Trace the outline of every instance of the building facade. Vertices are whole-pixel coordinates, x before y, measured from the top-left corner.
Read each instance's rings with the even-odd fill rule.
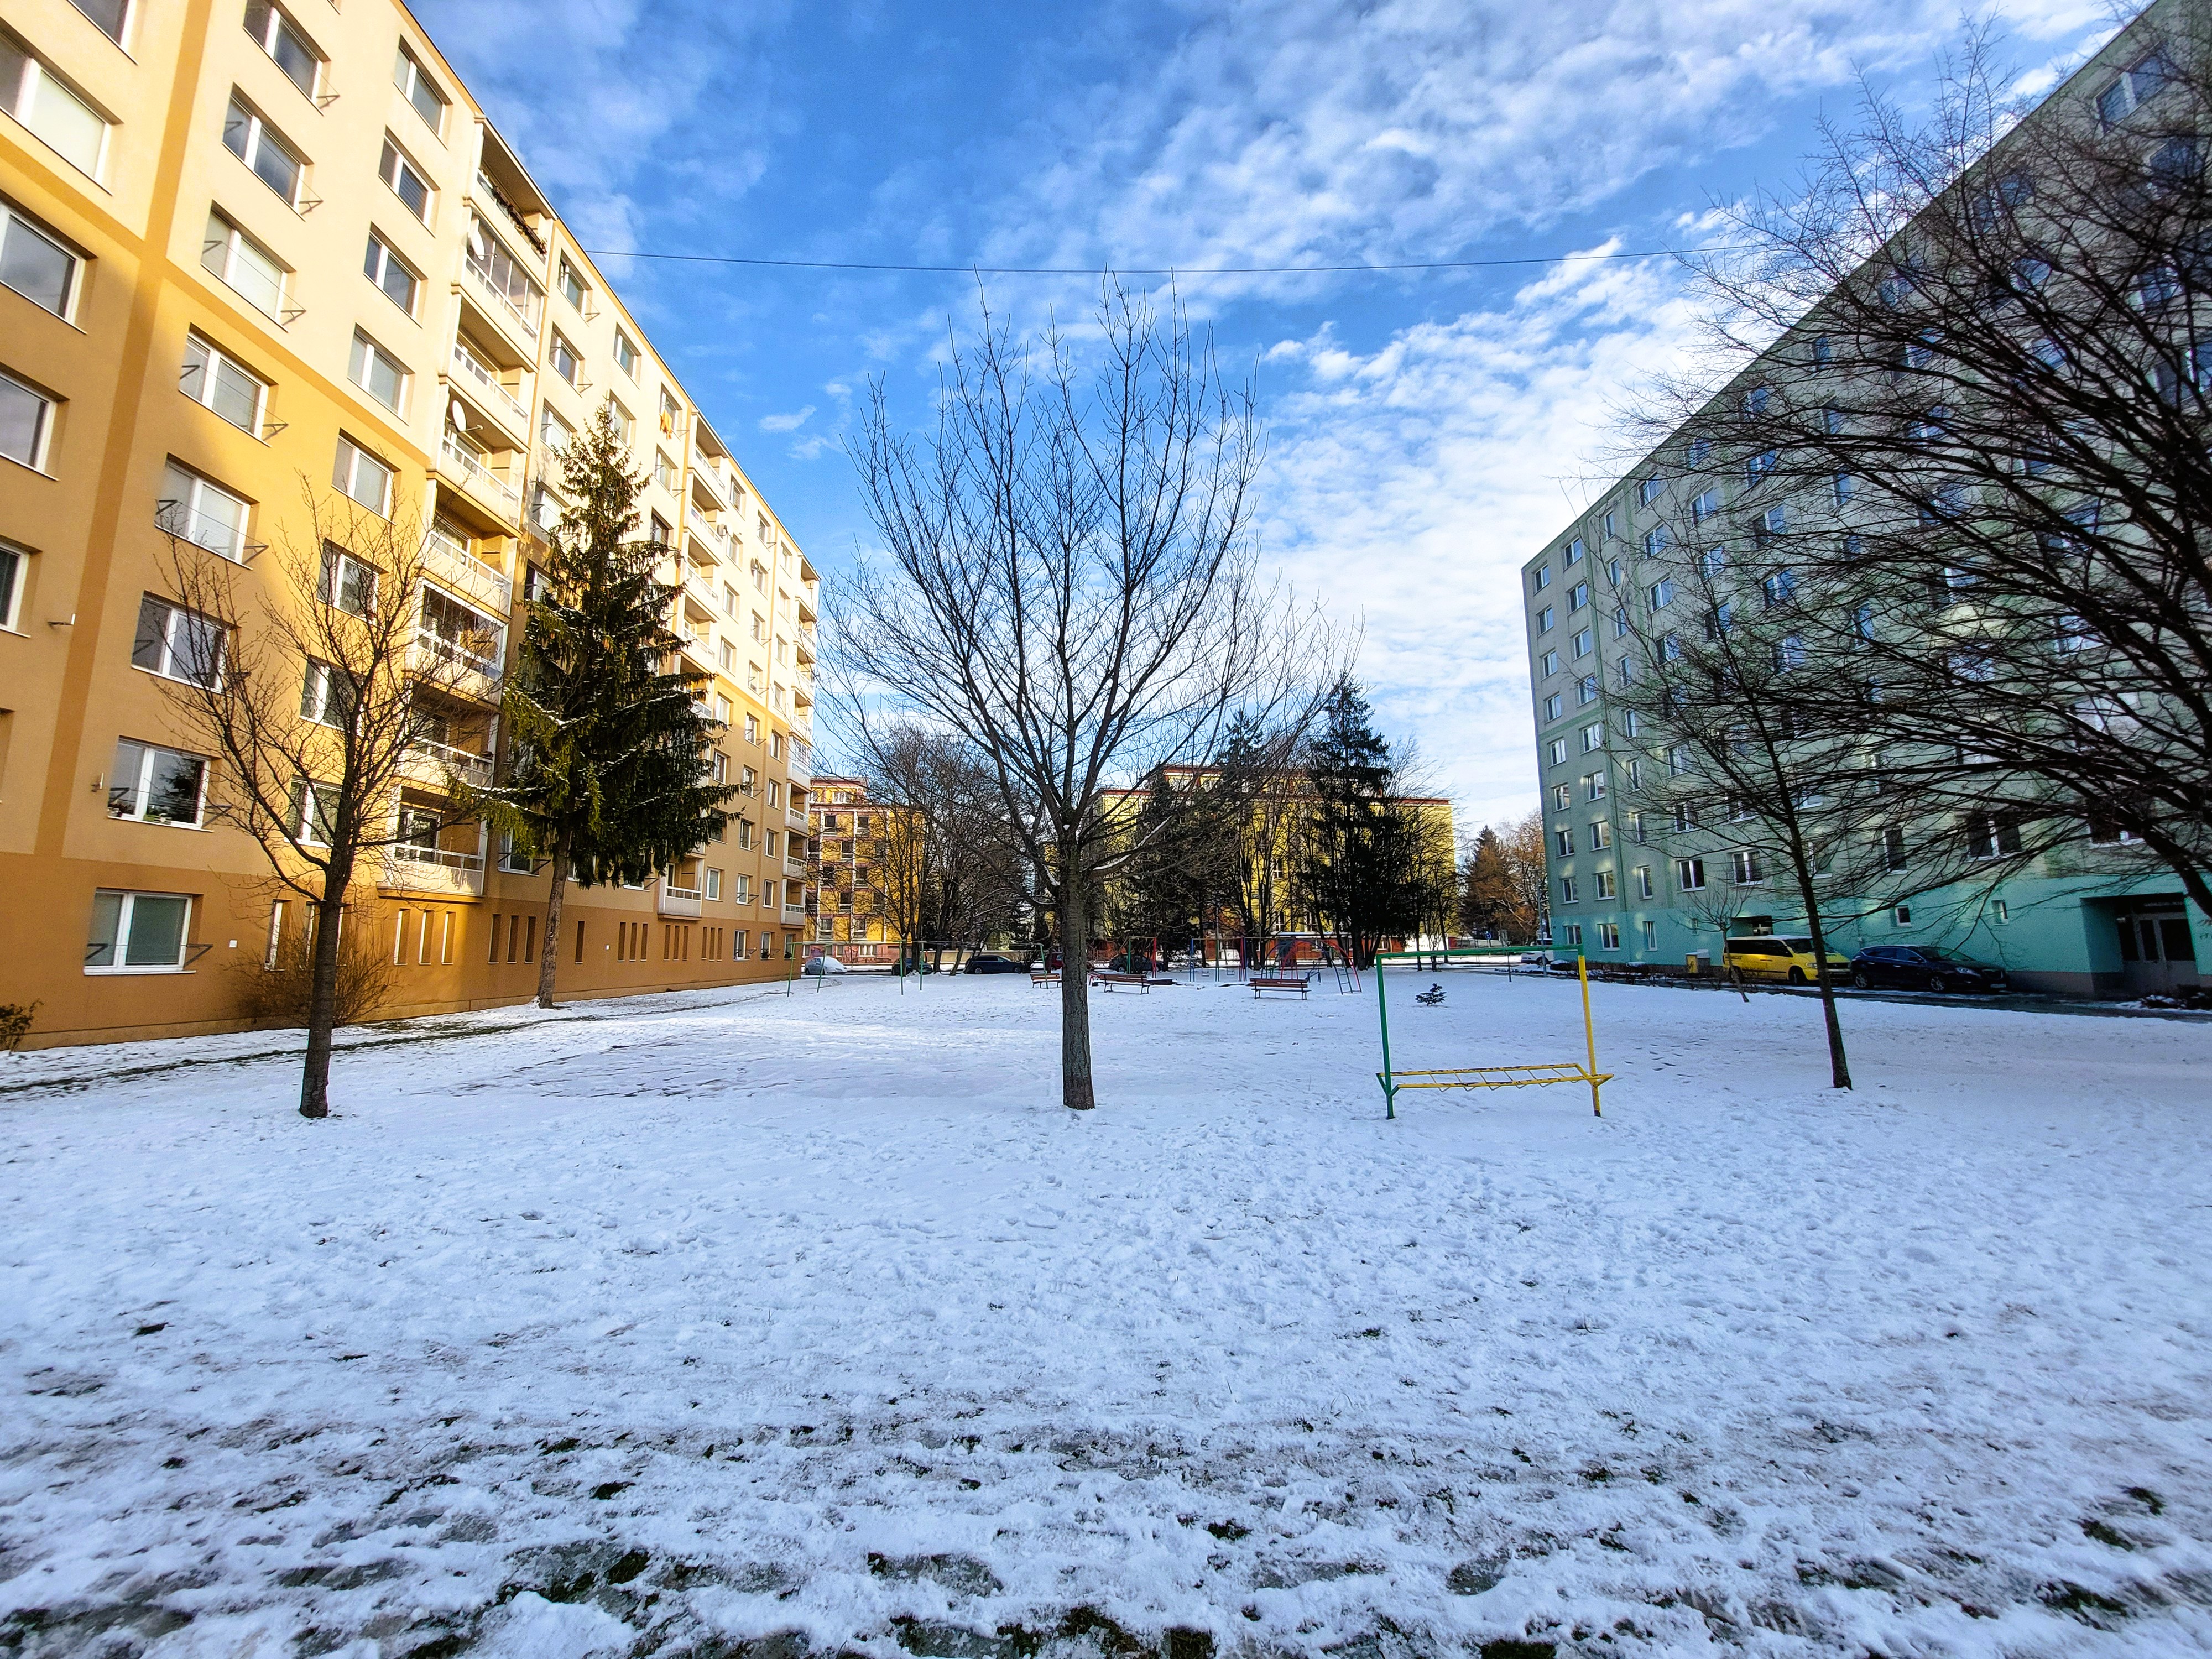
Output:
[[[898,945],[886,919],[876,865],[889,808],[870,799],[866,781],[854,777],[826,776],[816,779],[808,802],[812,834],[811,879],[817,897],[811,943],[817,953],[831,955],[852,965],[894,961]]]
[[[1727,936],[1809,931],[1796,884],[1747,847],[1728,850],[1690,813],[1641,811],[1652,797],[1638,787],[1666,771],[1665,761],[1636,730],[1634,711],[1615,708],[1645,642],[1665,635],[1664,608],[1678,601],[1664,562],[1671,535],[1688,556],[1723,566],[1797,520],[1802,504],[1771,507],[1754,471],[1726,483],[1679,434],[1658,446],[1521,569],[1554,951],[1606,963],[1718,965]],[[2134,996],[2197,985],[2198,964],[2212,958],[2212,932],[2171,873],[2115,846],[2093,858],[2063,848],[2006,878],[1908,892],[1890,902],[1841,894],[1822,916],[1832,947],[1848,952],[1879,944],[1936,945],[2004,965],[2020,987],[2076,995]],[[2052,94],[2102,110],[2132,95],[2128,78],[2144,49],[2123,35]],[[1742,383],[1748,387],[1807,372],[1774,351]],[[1811,507],[1850,530],[1849,478],[1840,474],[1831,500]],[[1703,619],[1709,636],[1730,626],[1724,614]],[[1694,553],[1680,540],[1686,525],[1700,538]]]
[[[650,532],[671,547],[684,663],[714,677],[703,701],[726,725],[716,766],[747,791],[727,836],[646,889],[569,890],[561,969],[563,994],[586,996],[781,975],[810,926],[805,872],[783,850],[806,833],[817,572],[425,32],[392,1],[19,0],[0,31],[0,1002],[40,1003],[32,1044],[206,1032],[238,1023],[240,973],[271,960],[301,907],[273,902],[258,847],[210,819],[222,768],[191,750],[157,683],[189,654],[191,623],[163,587],[163,556],[185,543],[273,580],[270,548],[315,544],[318,499],[422,530],[429,580],[410,596],[426,650],[469,641],[482,659],[397,811],[421,817],[348,914],[396,963],[392,1014],[482,1006],[528,996],[547,881],[469,823],[441,823],[434,795],[449,773],[488,776],[499,760],[498,686],[520,638],[534,558],[561,509],[559,447],[611,398],[641,474]]]

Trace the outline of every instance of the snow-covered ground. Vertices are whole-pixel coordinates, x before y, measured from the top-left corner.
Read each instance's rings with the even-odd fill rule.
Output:
[[[1371,997],[1267,1002],[1208,985],[1096,999],[1103,1109],[1079,1118],[1057,1107],[1055,996],[1006,979],[934,980],[917,991],[857,976],[791,995],[696,996],[466,1017],[359,1035],[337,1066],[337,1120],[301,1121],[283,1035],[32,1054],[0,1072],[0,1653],[199,1655],[889,1655],[1020,1659],[1057,1645],[1105,1656],[1699,1653],[2063,1656],[2212,1650],[2212,1343],[2207,1313],[2212,1028],[1870,1002],[1847,1010],[1860,1091],[1830,1092],[1810,1001],[1596,987],[1607,1116],[1577,1088],[1403,1096],[1399,1121],[1382,1120]],[[1571,984],[1457,975],[1434,1010],[1394,979],[1401,1066],[1576,1058],[1581,1033]]]

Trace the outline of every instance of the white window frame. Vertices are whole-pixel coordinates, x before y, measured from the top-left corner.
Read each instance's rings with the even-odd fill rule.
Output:
[[[225,113],[223,146],[293,211],[301,211],[310,167],[309,160],[282,131],[275,127],[240,92],[234,90]],[[279,188],[260,168],[259,158],[265,145],[292,162],[295,170],[290,191]],[[246,136],[242,150],[229,143],[234,122],[242,117]]]
[[[256,0],[246,6],[242,21],[247,33],[277,66],[285,79],[309,100],[320,103],[320,88],[329,59],[283,5]],[[303,86],[284,64],[275,43],[289,33],[293,44],[304,52],[310,63],[309,83]],[[264,29],[257,35],[252,26],[253,10],[258,3],[267,15]]]
[[[213,678],[218,686],[222,679],[227,659],[228,631],[217,619],[199,614],[161,595],[149,593],[141,598],[140,623],[143,626],[149,605],[160,607],[163,614],[156,639],[160,650],[156,664],[137,662],[137,634],[135,629],[132,641],[132,666],[157,677],[187,684],[203,684],[187,674],[178,672],[177,626],[179,618],[208,624],[215,629],[216,645]]]
[[[10,283],[4,284],[9,290],[64,321],[73,323],[88,259],[77,248],[12,204],[0,201],[0,270],[4,270],[5,246],[9,238],[19,232],[47,245],[69,263],[60,307],[50,307],[41,299]]]
[[[397,252],[390,242],[372,226],[364,260],[363,275],[392,303],[411,319],[417,318],[424,279],[409,261]],[[395,268],[406,276],[410,298],[404,302],[392,294],[386,282],[388,273]]]
[[[4,369],[0,369],[0,386],[15,387],[38,404],[30,449],[26,456],[0,450],[0,456],[36,471],[46,473],[60,400],[35,385]]]
[[[118,47],[128,51],[127,44],[137,14],[136,0],[122,0],[117,28],[111,31],[92,12],[82,0],[73,0],[77,10],[98,28]]]
[[[111,820],[149,824],[158,828],[203,830],[206,827],[206,797],[211,766],[209,757],[145,740],[118,737],[117,766],[122,764],[121,747],[127,743],[137,750],[136,774],[126,782],[121,781],[119,770],[112,770],[106,780]],[[193,811],[190,820],[152,818],[146,815],[151,797],[150,779],[156,763],[164,755],[197,763],[198,771],[192,805]],[[117,797],[125,788],[137,798],[135,811],[118,811]]]
[[[556,289],[573,310],[584,316],[590,315],[588,303],[592,293],[592,285],[585,280],[566,252],[562,252],[556,258]],[[576,291],[573,295],[569,291],[572,285]]]
[[[1675,859],[1675,875],[1677,889],[1682,891],[1703,891],[1706,885],[1703,859],[1699,856]]]
[[[203,239],[200,265],[256,310],[283,327],[288,325],[293,269],[218,207],[210,207],[208,227]],[[252,258],[241,261],[241,250],[266,262],[276,272],[274,296],[266,305],[240,279],[241,265],[252,271]]]
[[[438,188],[427,172],[395,138],[386,133],[377,174],[390,191],[411,216],[428,228],[434,223],[439,192]],[[398,179],[402,173],[410,174],[425,192],[422,209],[418,212],[399,187]]]
[[[96,965],[90,961],[93,942],[88,933],[84,974],[101,975],[127,975],[185,972],[192,956],[191,939],[197,900],[194,895],[101,888],[94,890],[95,915],[100,900],[111,894],[118,900],[113,939],[109,948],[123,956],[124,961]],[[140,899],[176,900],[184,903],[184,921],[179,930],[176,959],[156,963],[130,963],[132,924]]]
[[[635,384],[637,378],[637,369],[640,360],[639,349],[624,330],[617,326],[615,331],[614,360],[618,369]]]
[[[334,463],[333,487],[357,504],[388,520],[398,477],[398,468],[343,433],[339,436]],[[380,499],[374,503],[356,494],[364,460],[384,475]]]
[[[0,540],[0,630],[20,632],[19,622],[32,556],[31,550],[12,542]]]
[[[303,681],[301,717],[313,724],[335,730],[347,729],[347,721],[331,717],[334,712],[342,712],[333,698],[335,669],[331,665],[311,658],[308,662]]]
[[[441,142],[444,142],[446,125],[452,102],[435,78],[429,74],[409,44],[404,40],[398,43],[393,76],[394,86],[416,115]],[[426,91],[437,111],[435,119],[425,113],[417,94]]]
[[[404,418],[414,379],[413,373],[364,330],[356,328],[349,353],[349,377],[352,383],[380,406]],[[394,377],[394,396],[388,401],[381,397],[366,377],[374,367],[381,365]]]
[[[581,390],[582,356],[559,330],[556,329],[547,351],[547,365],[561,380],[576,390]],[[559,360],[565,356],[570,365],[570,370],[563,370]]]
[[[200,369],[200,390],[204,395],[195,398],[183,387],[184,374],[179,373],[177,389],[227,426],[238,426],[238,429],[252,438],[260,438],[263,427],[268,424],[270,384],[204,334],[188,334],[185,339],[185,366],[189,370],[195,346],[207,356]],[[240,426],[211,403],[219,368],[233,368],[253,383],[253,424],[249,427]]]
[[[52,153],[98,183],[102,180],[116,123],[64,77],[56,75],[36,51],[11,32],[0,27],[0,41],[21,56],[24,65],[21,80],[15,88],[0,89],[0,108]],[[40,100],[48,95],[64,100],[100,126],[97,150],[88,167],[79,155],[62,148],[37,123]]]
[[[236,562],[243,562],[249,543],[252,502],[170,458],[166,462],[161,495],[156,502],[155,523],[164,532]],[[224,544],[208,539],[200,526],[210,519],[204,507],[210,497],[238,508],[236,527]]]

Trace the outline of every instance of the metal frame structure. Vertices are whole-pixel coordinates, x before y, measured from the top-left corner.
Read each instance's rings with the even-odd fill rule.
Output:
[[[1586,1062],[1555,1062],[1400,1071],[1393,1068],[1390,1053],[1384,968],[1386,961],[1432,960],[1439,952],[1378,952],[1374,962],[1384,1070],[1375,1074],[1386,1098],[1386,1119],[1395,1119],[1395,1095],[1402,1090],[1510,1088],[1576,1082],[1589,1084],[1594,1115],[1601,1116],[1601,1085],[1614,1077],[1597,1070],[1586,959],[1578,953],[1577,960],[1586,1039]]]

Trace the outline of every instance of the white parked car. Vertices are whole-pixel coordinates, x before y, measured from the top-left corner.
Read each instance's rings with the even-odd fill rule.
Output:
[[[845,963],[837,958],[824,954],[809,957],[800,970],[802,976],[828,977],[846,975],[850,971]]]

